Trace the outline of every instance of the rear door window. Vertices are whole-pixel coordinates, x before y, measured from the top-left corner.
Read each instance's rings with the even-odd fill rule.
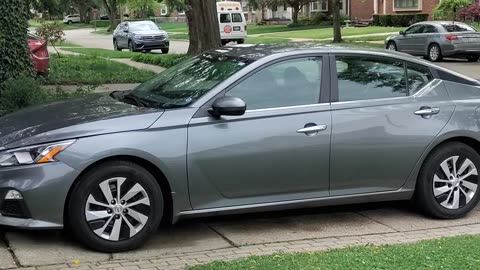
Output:
[[[433,77],[428,67],[423,66],[410,63],[406,63],[407,73],[407,82],[409,93],[410,95],[414,94],[424,87],[425,86],[431,81],[433,80]]]
[[[233,13],[231,14],[232,18],[232,22],[235,22],[233,23],[238,22],[236,23],[240,22],[243,22],[242,15],[239,13]]]
[[[442,24],[443,27],[449,32],[475,32],[477,31],[473,28],[465,24],[457,23],[453,24]]]
[[[229,23],[231,22],[231,18],[230,14],[220,14],[220,23]]]

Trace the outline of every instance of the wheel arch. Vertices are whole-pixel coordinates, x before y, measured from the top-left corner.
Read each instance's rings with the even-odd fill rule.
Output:
[[[146,159],[131,155],[117,155],[104,158],[96,161],[88,166],[83,170],[81,172],[70,187],[65,201],[64,210],[63,216],[64,224],[68,224],[69,217],[68,212],[69,205],[72,191],[76,185],[80,183],[83,176],[88,172],[98,167],[107,162],[116,161],[128,161],[136,164],[143,167],[153,175],[160,186],[165,201],[164,214],[162,218],[162,223],[167,224],[172,224],[173,218],[173,202],[172,191],[169,183],[163,171],[154,164]]]
[[[427,44],[426,48],[425,52],[426,50],[425,56],[427,56],[428,57],[430,52],[429,51],[432,45],[436,45],[438,46],[440,50],[440,54],[442,54],[442,49],[440,45],[437,41],[431,41],[431,42]]]

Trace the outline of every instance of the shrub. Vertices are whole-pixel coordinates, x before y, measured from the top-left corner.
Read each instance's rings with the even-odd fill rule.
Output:
[[[49,44],[53,46],[59,56],[59,53],[55,46],[56,43],[60,43],[66,40],[64,39],[65,34],[62,28],[62,27],[58,21],[51,23],[43,21],[36,29],[36,35],[37,35],[44,39]]]
[[[29,106],[41,104],[52,101],[60,100],[68,98],[82,96],[91,93],[91,89],[78,88],[75,92],[68,92],[64,91],[59,88],[51,89],[47,90],[42,88],[42,81],[39,79],[35,79],[31,77],[21,76],[15,79],[13,78],[7,80],[4,85],[4,89],[0,98],[0,117],[6,114],[14,112]]]
[[[131,60],[138,62],[160,66],[166,68],[172,67],[173,66],[189,58],[190,57],[184,54],[168,54],[164,55],[144,54],[139,54],[134,56]]]
[[[414,23],[428,20],[428,14],[424,14],[422,13],[420,14],[412,14],[390,15],[374,15],[373,20],[373,24],[377,26],[394,27],[406,27]]]
[[[332,20],[330,16],[329,16],[325,13],[321,12],[317,12],[313,16],[307,17],[309,16],[303,16],[299,17],[298,22],[297,24],[293,24],[288,25],[292,27],[306,25],[330,25],[332,24]]]

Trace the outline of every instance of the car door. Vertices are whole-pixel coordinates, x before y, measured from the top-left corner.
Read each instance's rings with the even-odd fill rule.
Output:
[[[201,115],[193,118],[188,129],[188,177],[191,202],[194,209],[200,209],[262,203],[268,203],[328,196],[329,174],[329,157],[331,125],[330,105],[326,96],[319,102],[321,88],[324,95],[329,95],[328,61],[324,61],[321,55],[311,55],[302,57],[280,60],[263,67],[219,94],[238,97],[247,103],[247,112],[241,116],[224,116],[219,119],[206,115]]]
[[[424,25],[418,24],[412,26],[405,31],[404,35],[399,37],[397,43],[397,44],[399,51],[400,51],[412,54],[417,54],[419,51],[419,49],[423,33]]]
[[[119,45],[123,48],[128,48],[128,30],[129,28],[128,23],[123,23],[119,32]]]
[[[434,80],[429,69],[423,66],[395,59],[362,55],[346,55],[336,55],[335,62],[338,79],[333,82],[332,111],[331,184],[331,196],[395,190],[401,188],[426,148],[445,125],[453,113],[455,105],[450,101],[443,83],[438,80]]]

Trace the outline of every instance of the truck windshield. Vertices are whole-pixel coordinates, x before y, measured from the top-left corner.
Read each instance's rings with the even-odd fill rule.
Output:
[[[139,100],[148,107],[169,108],[175,108],[187,106],[198,99],[217,85],[252,62],[251,60],[211,53],[206,53],[183,62],[161,73],[153,79],[142,84],[128,94],[132,98]]]

